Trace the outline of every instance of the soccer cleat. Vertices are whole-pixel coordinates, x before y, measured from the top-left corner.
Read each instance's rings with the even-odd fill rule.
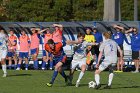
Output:
[[[99,89],[101,86],[101,84],[98,85],[97,86],[96,84],[95,89]]]
[[[109,87],[108,85],[103,88],[105,89],[111,89],[111,84]]]
[[[139,73],[139,71],[135,70],[137,71],[133,71],[132,73]]]
[[[46,69],[42,67],[42,70],[44,70]]]
[[[7,77],[7,74],[5,72],[2,77]]]
[[[50,83],[45,84],[49,87],[53,87],[51,86],[54,84]]]
[[[20,68],[15,69],[18,70],[20,70]]]
[[[50,70],[53,70],[51,67]]]
[[[76,82],[76,85],[74,86],[79,87],[80,83],[81,82]]]

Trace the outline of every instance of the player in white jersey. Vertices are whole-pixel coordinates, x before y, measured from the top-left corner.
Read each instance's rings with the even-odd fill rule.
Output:
[[[5,59],[7,55],[8,50],[7,45],[8,37],[5,35],[3,30],[0,30],[0,61],[2,65],[2,69],[4,73],[3,76],[4,77],[6,77],[7,76],[6,65]]]
[[[87,67],[86,62],[86,47],[89,45],[94,45],[97,43],[89,43],[85,41],[84,40],[85,35],[81,33],[80,33],[77,35],[78,41],[67,41],[67,44],[77,44],[75,50],[74,48],[75,52],[75,55],[74,53],[73,59],[71,63],[71,69],[69,79],[70,79],[69,83],[71,86],[72,83],[73,75],[76,67],[79,66],[81,70],[80,74],[79,75],[78,79],[76,83],[76,87],[79,87],[80,81],[82,78],[85,72]]]
[[[113,70],[115,67],[117,63],[117,50],[119,51],[120,55],[121,58],[122,56],[122,52],[120,48],[116,42],[110,39],[111,37],[111,33],[107,32],[104,32],[103,35],[105,38],[105,40],[101,45],[99,49],[100,53],[99,52],[98,63],[96,64],[96,68],[97,68],[95,72],[95,78],[96,84],[97,84],[95,88],[98,89],[101,87],[100,80],[100,76],[99,74],[104,70],[109,67],[109,72],[110,72],[109,76],[108,85],[103,88],[109,88],[107,89],[111,88],[111,84],[113,79],[114,73],[113,75]],[[100,62],[102,58],[103,54],[105,58],[104,59],[100,64]]]

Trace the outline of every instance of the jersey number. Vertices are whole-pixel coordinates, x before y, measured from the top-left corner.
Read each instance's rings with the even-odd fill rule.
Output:
[[[113,51],[113,46],[114,45],[110,44],[111,51]]]

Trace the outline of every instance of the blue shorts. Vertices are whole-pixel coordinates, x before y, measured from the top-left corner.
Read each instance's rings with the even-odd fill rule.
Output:
[[[31,51],[31,55],[38,54],[38,49],[37,48],[29,50]]]
[[[43,56],[48,56],[46,54],[47,52],[46,50],[43,50]],[[48,52],[48,54],[49,57],[53,56],[52,55],[52,53]]]
[[[13,57],[15,54],[15,52],[8,52],[7,56],[9,57]]]
[[[66,62],[67,56],[65,55],[60,55],[62,56],[54,57],[55,65],[59,62],[65,63]]]
[[[29,56],[28,52],[19,52],[19,57],[23,59],[24,57],[26,58],[30,57]]]

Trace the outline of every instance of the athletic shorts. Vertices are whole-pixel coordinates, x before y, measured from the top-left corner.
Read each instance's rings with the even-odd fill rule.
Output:
[[[38,54],[38,48],[33,49],[29,50],[31,51],[31,55]]]
[[[58,62],[62,62],[64,64],[66,62],[67,56],[66,55],[62,55],[58,57],[54,56],[54,60],[55,66]]]
[[[7,50],[0,50],[0,62],[1,60],[2,59],[6,58],[7,54]]]
[[[43,50],[43,56],[48,56],[46,54],[47,52],[46,50]],[[53,56],[52,55],[52,53],[48,52],[48,54],[49,57]]]
[[[104,60],[99,66],[99,70],[102,71],[109,67],[110,65],[115,64],[117,63],[110,63],[112,62],[108,60]]]
[[[123,45],[119,45],[119,46],[123,53]],[[117,51],[117,57],[120,57],[120,54],[118,50]]]
[[[71,63],[71,69],[75,69],[76,67],[80,67],[80,69],[82,65],[86,65],[86,58],[81,58],[83,59],[75,60],[73,59]]]
[[[139,51],[132,51],[132,59],[134,60],[138,60],[140,56]]]
[[[19,52],[19,58],[23,58],[21,59],[25,58],[28,58],[29,57],[29,53],[27,52]]]

